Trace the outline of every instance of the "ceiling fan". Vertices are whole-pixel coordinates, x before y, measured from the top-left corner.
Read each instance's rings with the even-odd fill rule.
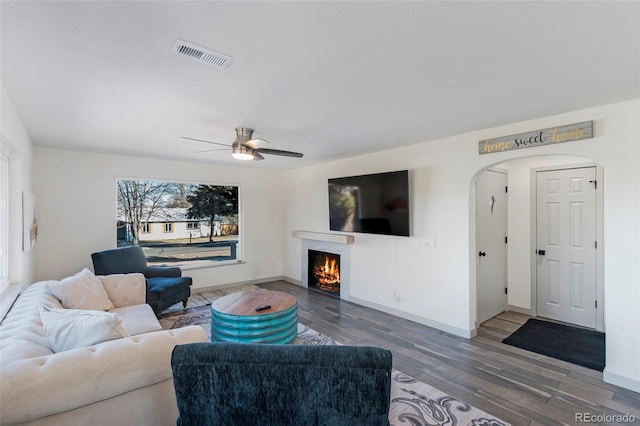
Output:
[[[181,137],[184,139],[224,146],[229,148],[214,149],[199,151],[195,151],[199,153],[204,152],[231,150],[233,158],[241,160],[263,160],[264,158],[261,154],[275,155],[299,158],[303,157],[303,153],[266,148],[259,146],[263,143],[270,143],[263,139],[252,137],[254,129],[249,128],[239,127],[235,129],[236,135],[236,139],[231,145],[193,138],[187,137]]]

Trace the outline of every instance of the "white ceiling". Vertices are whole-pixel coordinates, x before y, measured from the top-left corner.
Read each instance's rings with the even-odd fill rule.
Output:
[[[152,157],[237,165],[227,152],[193,153],[212,146],[183,140],[181,135],[231,144],[237,126],[254,127],[256,136],[271,141],[271,148],[304,152],[304,159],[267,156],[265,161],[249,163],[250,167],[291,168],[336,158],[411,144],[485,128],[640,97],[640,2],[587,2],[435,2],[431,1],[323,2],[105,1],[1,1],[1,78],[35,145]],[[220,70],[170,54],[177,38],[235,57],[229,69]]]

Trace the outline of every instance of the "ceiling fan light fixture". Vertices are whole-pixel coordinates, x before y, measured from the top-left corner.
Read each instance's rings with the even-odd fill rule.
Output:
[[[252,154],[242,153],[233,153],[232,156],[236,159],[245,161],[249,160],[253,160],[253,156]]]
[[[270,142],[260,138],[253,139],[253,129],[244,127],[239,127],[235,129],[236,134],[236,138],[231,145],[222,143],[187,137],[181,137],[185,139],[225,146],[231,148],[232,154],[232,158],[244,161],[253,160],[257,161],[264,160],[263,154],[298,158],[302,158],[304,154],[296,152],[266,148],[262,146]],[[224,150],[219,148],[214,150],[199,151],[197,152],[217,151]]]
[[[232,157],[236,159],[245,161],[254,159],[254,155],[253,150],[242,145],[238,146],[233,146],[232,149]]]

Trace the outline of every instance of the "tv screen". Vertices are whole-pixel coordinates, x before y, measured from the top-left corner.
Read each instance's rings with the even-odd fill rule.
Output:
[[[409,193],[409,185],[408,170],[347,177],[328,179],[330,222],[330,230],[348,232],[355,232],[404,236],[410,236]]]

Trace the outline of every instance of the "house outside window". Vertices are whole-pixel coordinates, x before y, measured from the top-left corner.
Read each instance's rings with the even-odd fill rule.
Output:
[[[189,230],[197,230],[200,228],[198,222],[187,222],[186,225],[186,229]]]
[[[172,233],[173,231],[173,223],[164,223],[164,232],[167,233]]]
[[[141,228],[141,232],[147,234],[151,233],[151,230],[152,224],[148,223],[150,222],[147,222],[143,223]]]

